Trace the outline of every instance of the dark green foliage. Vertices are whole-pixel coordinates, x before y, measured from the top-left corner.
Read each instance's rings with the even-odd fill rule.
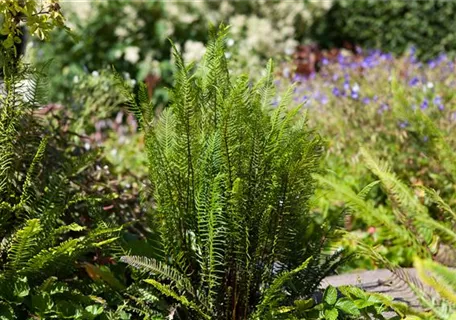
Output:
[[[109,201],[112,196],[92,189],[87,185],[94,175],[96,162],[100,159],[97,152],[88,152],[71,144],[70,134],[62,136],[62,132],[46,126],[46,117],[41,113],[46,91],[46,82],[42,71],[23,64],[21,60],[14,56],[14,63],[4,63],[0,102],[0,239],[0,314],[3,319],[24,319],[30,317],[55,318],[93,319],[100,313],[121,303],[123,286],[112,286],[113,281],[105,281],[110,270],[105,270],[99,283],[89,278],[88,266],[95,266],[94,256],[103,248],[106,256],[115,254],[113,245],[118,239],[122,227],[110,226],[102,218],[102,202]]]
[[[456,2],[452,1],[429,0],[423,1],[381,0],[336,0],[329,11],[314,22],[311,32],[311,37],[325,47],[342,47],[345,41],[367,48],[378,48],[386,52],[401,54],[412,44],[416,47],[418,56],[425,60],[432,59],[444,52],[454,54],[456,50],[456,23],[454,18],[456,14]]]
[[[222,27],[218,33],[213,30],[204,60],[196,70],[191,66],[185,65],[180,54],[175,49],[176,71],[170,106],[157,119],[152,116],[152,107],[144,95],[136,97],[126,91],[132,112],[137,116],[145,133],[153,195],[157,206],[151,218],[159,238],[161,257],[156,259],[126,255],[122,260],[149,274],[145,281],[170,300],[181,319],[277,319],[281,317],[279,307],[312,294],[323,277],[332,271],[342,258],[340,253],[325,258],[322,254],[332,231],[315,223],[308,207],[308,201],[314,190],[314,181],[310,175],[318,170],[322,146],[319,137],[309,130],[297,107],[287,112],[291,99],[292,87],[277,107],[273,108],[271,102],[274,95],[272,62],[268,66],[265,77],[253,86],[245,76],[233,81],[228,71],[224,53],[226,29]]]

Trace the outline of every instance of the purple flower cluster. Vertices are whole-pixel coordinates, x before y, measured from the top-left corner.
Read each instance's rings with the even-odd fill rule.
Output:
[[[356,54],[341,52],[335,59],[323,58],[321,62],[321,70],[308,76],[296,75],[292,78],[292,82],[298,83],[294,98],[295,102],[300,103],[305,102],[308,107],[322,108],[326,105],[333,106],[349,103],[367,108],[371,107],[379,114],[384,114],[390,110],[392,97],[391,86],[392,79],[396,79],[407,91],[406,95],[412,109],[430,112],[437,110],[442,112],[446,110],[445,105],[449,106],[447,95],[443,90],[452,82],[456,87],[456,78],[454,74],[454,62],[444,54],[426,63],[419,62],[416,56],[416,52],[413,47],[407,56],[398,59],[389,53],[384,53],[378,50],[364,51],[358,48]],[[398,124],[400,128],[406,128],[409,123],[402,122]],[[448,115],[452,112],[450,108]]]

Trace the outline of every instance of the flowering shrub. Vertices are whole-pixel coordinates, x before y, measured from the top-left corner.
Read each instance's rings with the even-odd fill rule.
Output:
[[[327,12],[312,25],[311,37],[325,47],[340,46],[345,42],[349,41],[367,48],[379,48],[387,52],[392,52],[399,55],[404,53],[411,44],[417,47],[418,56],[424,60],[433,59],[442,52],[454,54],[455,50],[454,16],[456,12],[456,3],[452,1],[429,0],[425,1],[413,1],[391,0],[380,1],[376,0],[336,0]]]
[[[35,47],[31,55],[41,60],[45,57],[54,56],[52,67],[54,72],[52,97],[54,101],[66,101],[69,94],[69,84],[74,77],[112,66],[118,71],[128,73],[130,78],[141,82],[151,73],[157,78],[157,86],[153,88],[155,101],[162,105],[167,99],[167,91],[162,88],[172,86],[172,65],[171,48],[168,38],[172,38],[177,47],[183,50],[184,59],[188,62],[193,60],[197,61],[202,57],[207,37],[207,28],[210,23],[217,25],[221,22],[232,25],[231,37],[228,41],[231,66],[236,73],[247,70],[258,78],[264,64],[268,58],[289,54],[294,50],[313,17],[321,8],[320,2],[308,1],[287,2],[269,1],[265,6],[263,1],[253,3],[242,1],[128,1],[114,0],[80,4],[68,3],[63,8],[67,10],[68,22],[79,41],[75,42],[68,33],[60,32],[54,35],[52,43]],[[74,10],[80,14],[71,14]]]
[[[323,58],[321,72],[307,77],[295,75],[290,81],[283,77],[276,81],[279,87],[286,86],[289,81],[295,82],[297,86],[294,93],[295,102],[304,102],[307,107],[311,123],[327,140],[328,153],[326,159],[327,164],[334,173],[358,190],[374,180],[359,158],[359,146],[366,146],[376,151],[376,155],[390,163],[400,179],[411,185],[424,185],[440,190],[442,196],[451,204],[455,203],[455,186],[448,182],[448,169],[439,158],[438,150],[432,141],[432,137],[424,128],[422,123],[416,121],[413,116],[414,110],[420,109],[438,125],[451,147],[456,148],[456,139],[451,133],[455,131],[456,122],[454,61],[443,55],[426,63],[418,62],[413,49],[408,55],[397,59],[390,54],[374,51],[356,55],[341,53],[333,62]],[[378,226],[364,225],[362,221],[346,221],[347,229],[362,229],[364,236],[383,246],[383,250],[389,251],[395,261],[404,265],[412,264],[412,252],[407,252],[406,248],[394,247],[378,237]],[[340,204],[326,202],[323,191],[318,207],[326,209],[323,214],[330,216],[340,212]],[[370,197],[378,206],[386,203],[385,195],[379,188],[375,188]],[[397,96],[391,88],[393,81],[403,91],[405,99]],[[438,210],[431,207],[431,212],[438,217]],[[417,194],[424,201],[423,195]]]

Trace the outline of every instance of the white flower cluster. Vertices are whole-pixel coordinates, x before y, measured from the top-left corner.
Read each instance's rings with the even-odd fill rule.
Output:
[[[296,31],[296,21],[304,21],[303,28],[311,22],[313,10],[325,10],[329,8],[333,0],[320,0],[300,1],[285,1],[257,0],[254,4],[242,1],[232,1],[228,0],[216,1],[206,0],[204,1],[185,1],[181,2],[175,1],[167,2],[167,11],[170,20],[176,23],[190,24],[201,19],[216,25],[223,22],[231,26],[230,34],[232,43],[231,50],[236,51],[237,63],[239,67],[256,69],[256,67],[264,64],[264,58],[272,57],[280,55],[289,55],[293,53],[298,43],[295,39]],[[203,54],[202,45],[189,40],[184,46],[185,51],[189,50],[187,57],[191,60],[197,60]],[[245,6],[250,6],[246,11]]]
[[[258,0],[254,2],[225,0],[216,1],[210,0],[199,0],[197,1],[168,1],[164,2],[166,14],[163,18],[161,31],[163,39],[172,38],[177,26],[188,25],[190,38],[192,25],[211,24],[217,25],[222,22],[231,26],[228,57],[232,57],[231,64],[236,69],[250,70],[253,74],[263,67],[267,58],[293,54],[298,42],[295,37],[303,31],[311,22],[315,10],[327,10],[334,0],[281,1],[267,0]],[[123,10],[127,23],[120,24],[114,31],[119,39],[128,40],[128,36],[143,26],[144,22],[139,19],[137,10],[133,1],[126,1]],[[200,60],[205,51],[203,43],[189,39],[183,44],[184,58],[187,62]],[[139,47],[127,47],[119,50],[119,57],[123,54],[126,60],[132,63],[141,63]],[[90,1],[80,8],[90,8]],[[148,57],[147,51],[141,56]],[[151,30],[151,35],[155,31]]]
[[[204,54],[206,50],[205,45],[201,42],[189,40],[184,43],[183,57],[186,63],[189,63],[193,61],[200,61]]]
[[[311,22],[314,10],[326,10],[331,4],[333,0],[327,0],[311,1],[307,3],[303,1],[282,1],[260,0],[256,1],[249,15],[236,13],[236,3],[228,0],[224,0],[218,9],[217,13],[219,21],[226,21],[231,27],[231,35],[233,43],[233,51],[236,51],[237,62],[238,68],[251,70],[255,72],[264,66],[265,59],[282,55],[289,55],[293,53],[298,43],[295,36],[298,32],[297,28],[306,28]],[[296,21],[302,21],[303,25],[296,25]]]

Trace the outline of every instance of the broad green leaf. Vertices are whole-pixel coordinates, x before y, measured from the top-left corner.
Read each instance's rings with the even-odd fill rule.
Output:
[[[326,320],[337,320],[339,314],[337,309],[333,308],[331,309],[327,309],[324,311],[324,315]]]
[[[3,46],[7,49],[11,48],[14,44],[14,39],[12,34],[9,34],[5,40],[3,42]]]
[[[367,296],[366,292],[365,292],[359,288],[354,286],[341,286],[337,288],[343,295],[348,297],[351,296],[358,298],[365,299]]]
[[[311,308],[315,305],[315,301],[311,298],[310,299],[304,300],[296,300],[294,303],[296,307],[299,311],[303,311],[307,310]]]
[[[324,297],[323,298],[324,302],[330,305],[334,305],[336,303],[337,299],[337,291],[334,287],[330,286],[328,287],[327,287],[324,293]]]
[[[43,313],[47,311],[52,308],[54,304],[50,296],[47,292],[41,292],[40,294],[32,296],[32,307],[38,312]]]
[[[358,308],[356,306],[353,301],[352,301],[347,298],[343,298],[338,300],[335,306],[338,309],[348,314],[357,316],[358,314],[359,316],[360,312]]]
[[[103,306],[99,305],[89,305],[91,306],[87,306],[85,309],[88,313],[94,317],[103,313]]]
[[[78,318],[82,316],[83,312],[82,308],[78,305],[69,301],[59,301],[56,306],[57,312],[58,315],[62,318]]]
[[[357,299],[359,300],[355,300],[354,303],[358,309],[363,309],[371,306],[376,304],[378,302],[372,301],[361,299]]]

